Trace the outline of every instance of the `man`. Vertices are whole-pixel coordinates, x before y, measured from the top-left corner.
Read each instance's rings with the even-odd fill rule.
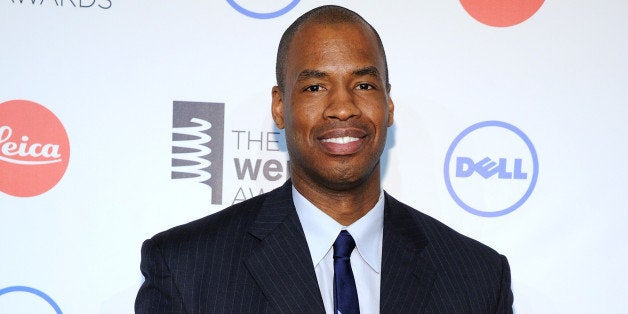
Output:
[[[394,105],[389,96],[390,87],[384,49],[377,32],[356,13],[337,6],[324,6],[304,14],[287,29],[280,42],[277,59],[277,85],[272,90],[272,116],[277,126],[285,130],[286,142],[291,162],[291,180],[279,188],[194,222],[161,233],[143,243],[141,268],[145,278],[134,305],[138,313],[417,313],[512,313],[512,298],[509,267],[506,258],[480,243],[459,234],[437,221],[401,203],[382,191],[380,184],[380,157],[384,148],[387,129],[393,122]]]

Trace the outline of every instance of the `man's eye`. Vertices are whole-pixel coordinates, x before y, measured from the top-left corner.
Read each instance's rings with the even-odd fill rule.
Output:
[[[313,85],[306,87],[304,91],[311,92],[316,92],[321,90],[321,86],[319,85]]]
[[[375,88],[371,85],[367,83],[360,83],[362,84],[358,84],[357,88],[361,90],[368,90],[373,89]]]

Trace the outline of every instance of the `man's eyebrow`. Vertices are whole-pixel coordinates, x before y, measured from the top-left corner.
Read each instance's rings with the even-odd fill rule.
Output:
[[[327,73],[321,71],[309,69],[308,69],[301,71],[298,76],[297,81],[303,81],[312,78],[322,78],[327,76]]]
[[[380,73],[378,69],[374,66],[370,66],[363,68],[353,71],[353,75],[356,76],[367,76],[380,77]]]

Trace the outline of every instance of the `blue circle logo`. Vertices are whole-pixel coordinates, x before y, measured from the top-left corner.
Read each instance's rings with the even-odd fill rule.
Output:
[[[273,12],[262,13],[253,11],[245,8],[236,2],[236,0],[227,0],[228,3],[236,10],[242,14],[253,18],[260,19],[270,19],[278,17],[288,12],[294,8],[301,0],[293,0],[286,6],[280,9]]]
[[[448,192],[457,204],[471,214],[486,217],[496,217],[508,214],[523,205],[534,190],[538,176],[539,169],[537,153],[530,139],[518,128],[510,124],[499,121],[484,121],[473,125],[464,130],[454,139],[447,152],[444,165],[444,176]]]
[[[10,293],[15,292],[24,292],[32,294],[37,296],[46,301],[54,310],[58,314],[62,314],[60,307],[55,303],[53,299],[46,294],[39,290],[30,287],[22,286],[13,286],[1,289],[0,290],[0,296]]]

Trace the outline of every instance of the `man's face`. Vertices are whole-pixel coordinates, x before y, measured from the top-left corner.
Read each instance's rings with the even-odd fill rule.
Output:
[[[336,190],[350,189],[368,180],[379,180],[379,159],[385,144],[387,129],[393,122],[393,104],[389,97],[389,88],[386,84],[384,61],[373,33],[364,24],[346,23],[327,25],[306,23],[295,35],[289,49],[285,77],[285,89],[282,93],[277,87],[273,88],[273,102],[272,107],[273,119],[279,128],[285,128],[286,141],[291,161],[293,182],[298,180]]]

